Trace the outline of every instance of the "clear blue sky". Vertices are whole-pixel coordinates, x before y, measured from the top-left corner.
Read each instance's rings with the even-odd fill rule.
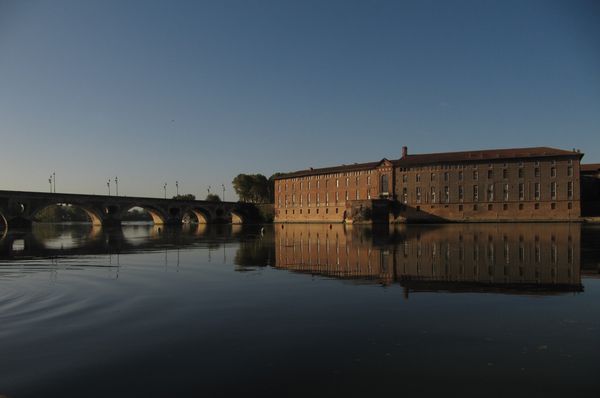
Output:
[[[59,192],[106,193],[106,179],[119,175],[120,194],[162,197],[163,181],[169,184],[169,195],[175,194],[175,180],[180,180],[180,192],[205,196],[208,184],[218,189],[225,182],[228,199],[232,199],[231,179],[240,172],[269,174],[282,171],[399,157],[404,144],[414,153],[525,146],[551,146],[568,149],[581,147],[586,162],[600,162],[600,1],[479,1],[252,1],[61,1],[0,1],[0,189],[48,190],[48,176],[55,170]]]

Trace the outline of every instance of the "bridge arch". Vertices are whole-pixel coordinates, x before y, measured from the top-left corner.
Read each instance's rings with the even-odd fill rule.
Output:
[[[167,219],[167,215],[160,209],[153,206],[142,204],[132,204],[134,205],[126,206],[123,210],[123,214],[135,208],[140,208],[144,210],[151,217],[153,224],[158,225],[165,224]]]
[[[43,211],[53,206],[71,206],[75,208],[83,210],[87,216],[90,222],[94,225],[102,225],[103,216],[102,213],[102,209],[98,209],[92,206],[79,203],[75,202],[61,202],[57,203],[47,203],[43,205],[32,210],[30,214],[31,218],[35,219],[37,215]]]
[[[202,207],[192,206],[194,207],[189,207],[185,209],[182,214],[185,215],[192,215],[196,220],[197,224],[208,224],[212,222],[212,216],[209,210]]]
[[[0,241],[4,239],[8,232],[8,223],[3,213],[1,211],[0,214]]]
[[[230,211],[231,217],[231,223],[234,224],[244,224],[246,221],[246,217],[243,213],[236,209],[234,209]]]

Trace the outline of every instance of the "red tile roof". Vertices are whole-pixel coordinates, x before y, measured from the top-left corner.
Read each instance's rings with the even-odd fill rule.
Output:
[[[455,152],[451,152],[408,155],[402,158],[391,161],[395,166],[402,167],[406,167],[414,165],[477,161],[490,161],[508,159],[541,158],[546,157],[569,156],[582,158],[583,154],[575,151],[570,151],[546,147],[531,147],[529,148],[516,148]],[[277,179],[284,179],[312,175],[354,171],[374,169],[387,159],[383,159],[377,162],[359,163],[321,168],[313,168],[287,173],[276,178]]]
[[[584,155],[578,152],[569,151],[547,147],[532,147],[528,148],[517,148],[469,151],[423,154],[409,155],[398,160],[397,164],[401,166],[405,165],[439,163],[490,160],[534,158],[544,157],[565,156],[577,156],[581,157]]]
[[[600,172],[600,163],[597,163],[593,164],[581,164],[580,168],[582,172]]]

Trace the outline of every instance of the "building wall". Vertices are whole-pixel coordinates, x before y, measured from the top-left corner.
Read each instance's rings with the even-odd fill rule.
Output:
[[[396,174],[396,195],[404,210],[396,217],[396,221],[426,219],[438,219],[459,221],[534,220],[571,220],[580,218],[580,200],[579,161],[577,157],[547,159],[538,159],[512,160],[493,162],[488,161],[437,165],[427,165],[407,167],[398,167]]]
[[[580,167],[580,153],[552,157],[516,158],[497,160],[474,160],[436,164],[407,165],[403,158],[395,162],[383,161],[377,166],[361,170],[345,170],[343,165],[336,172],[324,173],[320,170],[275,180],[275,222],[352,222],[358,206],[369,208],[381,207],[380,199],[389,199],[389,216],[372,221],[395,222],[428,221],[568,221],[581,219]],[[388,179],[388,192],[382,192],[381,184],[384,174]]]
[[[394,188],[394,168],[390,162],[370,169],[300,176],[275,180],[275,222],[343,222],[348,217],[347,204],[353,201],[359,201],[393,196]],[[387,190],[382,189],[382,179],[383,175],[387,176],[388,184]]]

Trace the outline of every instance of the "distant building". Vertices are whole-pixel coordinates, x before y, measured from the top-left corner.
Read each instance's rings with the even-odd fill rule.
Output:
[[[600,164],[581,164],[581,178],[582,216],[592,217],[593,216],[600,216]]]
[[[584,154],[577,152],[544,147],[489,150],[410,155],[404,146],[399,160],[382,159],[381,161],[298,171],[278,177],[275,182],[275,222],[363,222],[506,221],[577,221],[581,215],[580,182],[580,161]]]

